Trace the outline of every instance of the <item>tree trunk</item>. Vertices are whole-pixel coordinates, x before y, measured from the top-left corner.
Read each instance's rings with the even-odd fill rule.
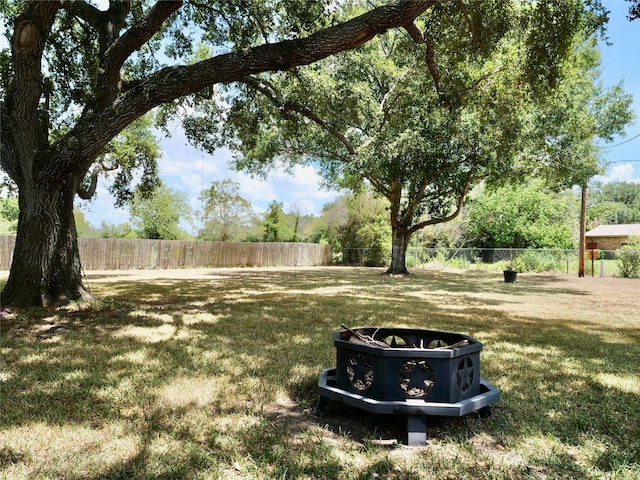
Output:
[[[406,254],[411,234],[406,228],[400,225],[394,225],[392,235],[392,253],[391,264],[385,274],[407,274],[409,273],[406,267]]]
[[[77,182],[69,181],[62,188],[54,189],[32,185],[20,189],[19,196],[20,211],[17,238],[9,277],[1,298],[3,304],[21,307],[34,306],[47,306],[64,304],[74,300],[87,301],[92,297],[83,287],[76,228],[73,213],[73,203]]]

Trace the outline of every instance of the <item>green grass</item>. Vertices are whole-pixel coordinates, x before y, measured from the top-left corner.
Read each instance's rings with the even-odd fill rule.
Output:
[[[196,278],[170,278],[172,272],[158,272],[159,278],[147,281],[90,274],[87,284],[100,300],[94,304],[50,311],[39,309],[13,312],[2,318],[0,389],[0,478],[13,479],[324,479],[631,479],[640,478],[640,283],[622,279],[574,279],[545,275],[520,275],[518,284],[504,284],[501,273],[469,272],[463,274],[423,271],[402,279],[380,276],[381,269],[326,268],[293,270],[259,269],[201,271]],[[393,417],[370,415],[332,401],[323,417],[313,416],[319,371],[336,363],[331,333],[344,323],[350,326],[381,325],[445,330],[468,334],[484,343],[481,359],[482,376],[498,387],[502,396],[489,419],[472,416],[429,419],[428,446],[420,448],[383,445],[378,439],[402,438],[403,422]]]

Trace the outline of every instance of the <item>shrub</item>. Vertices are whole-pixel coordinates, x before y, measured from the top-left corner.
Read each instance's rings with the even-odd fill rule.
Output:
[[[617,251],[618,265],[618,272],[621,277],[626,278],[640,278],[640,236],[632,236],[628,245],[623,246]]]
[[[520,271],[543,272],[562,270],[566,262],[566,256],[562,251],[528,250],[523,250],[514,261],[518,265],[513,267]]]

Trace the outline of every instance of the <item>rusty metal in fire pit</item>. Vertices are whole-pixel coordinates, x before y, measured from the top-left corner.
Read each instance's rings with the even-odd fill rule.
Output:
[[[407,396],[413,398],[420,398],[424,397],[433,389],[435,378],[435,374],[433,369],[425,360],[411,360],[406,362],[402,365],[399,377],[400,386]]]
[[[348,378],[351,384],[356,390],[363,391],[368,389],[374,381],[374,373],[372,365],[369,362],[366,356],[361,354],[358,354],[349,358],[347,367],[346,369]]]

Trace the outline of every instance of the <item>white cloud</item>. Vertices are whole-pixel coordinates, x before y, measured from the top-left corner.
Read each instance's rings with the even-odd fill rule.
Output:
[[[607,174],[594,177],[594,180],[602,183],[617,182],[621,182],[640,183],[640,176],[634,176],[636,173],[633,164],[628,163],[614,165]]]
[[[272,182],[258,178],[254,178],[244,173],[238,173],[236,178],[233,179],[240,184],[240,194],[253,203],[261,204],[265,202],[269,203],[270,202],[278,199],[278,194]]]
[[[317,170],[311,166],[301,166],[299,165],[294,167],[291,174],[281,171],[274,173],[274,181],[277,186],[284,190],[288,191],[293,203],[300,205],[303,203],[309,204],[309,213],[318,213],[324,204],[336,198],[341,193],[334,191],[326,190],[321,187],[322,179]]]
[[[260,215],[265,212],[270,202],[275,201],[282,202],[286,211],[299,211],[303,214],[319,214],[325,204],[335,199],[340,193],[333,191],[327,191],[320,188],[321,178],[315,168],[308,166],[295,166],[291,173],[281,170],[275,170],[264,179],[236,171],[228,166],[233,154],[227,149],[220,149],[212,155],[201,151],[188,144],[183,132],[178,127],[172,137],[162,137],[158,132],[162,154],[158,161],[159,175],[168,187],[187,193],[190,205],[196,210],[202,207],[198,197],[201,190],[209,188],[212,182],[230,179],[240,184],[240,195],[252,203],[255,212]],[[113,199],[104,186],[108,183],[103,179],[98,190],[98,196],[85,210],[87,220],[96,227],[103,221],[113,224],[119,224],[128,221],[128,210],[113,208]]]
[[[180,182],[185,188],[180,188],[190,197],[197,198],[200,194],[201,191],[207,189],[210,185],[204,183],[201,175],[192,173],[192,174],[180,176],[179,178]]]
[[[633,165],[630,163],[626,164],[622,164],[614,166],[608,176],[613,181],[624,181],[626,182],[633,181],[634,169]],[[636,178],[635,181],[639,181],[640,179]]]

